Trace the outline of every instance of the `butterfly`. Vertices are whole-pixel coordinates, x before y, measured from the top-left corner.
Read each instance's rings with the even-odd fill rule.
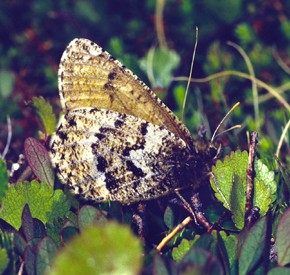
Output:
[[[61,58],[58,75],[59,81],[59,90],[62,107],[65,113],[52,137],[50,153],[52,162],[56,169],[62,181],[75,193],[86,199],[98,202],[111,201],[117,201],[126,204],[157,198],[189,187],[197,189],[210,172],[213,165],[221,152],[221,143],[215,141],[209,142],[205,140],[205,133],[202,129],[195,140],[187,128],[159,98],[135,75],[131,71],[96,44],[86,39],[75,39],[68,45]]]

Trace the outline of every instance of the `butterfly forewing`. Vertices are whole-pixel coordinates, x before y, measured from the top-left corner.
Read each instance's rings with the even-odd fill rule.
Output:
[[[59,73],[59,88],[62,105],[64,110],[69,111],[77,108],[88,107],[98,108],[117,112],[134,116],[156,125],[164,127],[185,141],[188,146],[192,146],[192,137],[189,131],[179,120],[142,81],[127,68],[96,44],[86,39],[75,39],[69,45],[63,54],[60,64]]]
[[[171,192],[180,187],[176,175],[177,163],[186,161],[188,153],[185,142],[170,132],[136,117],[111,111],[88,108],[83,108],[72,111],[65,115],[57,131],[53,140],[51,152],[53,156],[53,160],[64,181],[73,189],[75,193],[80,194],[86,198],[98,201],[110,200],[126,203],[157,197]]]

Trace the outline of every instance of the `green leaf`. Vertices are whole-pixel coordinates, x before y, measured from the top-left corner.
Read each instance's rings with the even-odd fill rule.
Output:
[[[36,251],[36,258],[35,262],[36,270],[36,274],[44,274],[44,271],[48,269],[49,270],[52,258],[53,258],[57,251],[57,246],[53,239],[51,237],[47,236],[40,241]]]
[[[141,60],[140,66],[143,71],[147,73],[147,70],[152,70],[153,75],[155,82],[155,87],[167,88],[171,84],[173,71],[179,64],[180,60],[180,56],[174,51],[167,48],[163,49],[157,48],[157,49],[149,51],[146,57]]]
[[[174,260],[178,263],[181,261],[185,254],[189,251],[191,247],[196,247],[201,248],[205,250],[209,250],[211,245],[213,241],[213,237],[208,233],[201,235],[196,235],[193,240],[189,241],[186,239],[182,239],[181,243],[178,246],[178,247],[173,248],[172,252],[172,256]]]
[[[46,182],[50,186],[54,187],[55,174],[53,169],[48,151],[43,144],[36,139],[32,137],[30,137],[25,139],[24,145],[24,149],[26,158],[29,164],[29,165],[34,173],[42,182]]]
[[[177,109],[181,109],[184,101],[186,90],[185,86],[180,84],[180,85],[175,86],[173,92],[174,97],[176,102],[177,103],[179,108]]]
[[[5,193],[8,189],[9,174],[7,170],[6,169],[6,162],[0,158],[0,201],[1,203],[1,199],[5,196]]]
[[[72,207],[77,210],[78,209],[80,204],[76,197],[67,186],[68,185],[64,185],[63,191],[66,196],[68,201],[70,202]],[[59,180],[58,177],[57,180]],[[56,189],[58,189],[57,187]]]
[[[268,275],[289,275],[290,273],[290,268],[284,267],[274,267],[276,268],[272,268],[267,274]]]
[[[168,258],[162,257],[158,254],[157,254],[153,256],[152,268],[151,272],[155,275],[172,275],[176,274],[177,275],[177,271],[175,266]]]
[[[244,46],[245,46],[250,43],[252,43],[257,40],[256,36],[253,30],[249,24],[245,23],[242,23],[236,26],[235,33],[236,37],[240,40],[240,43]]]
[[[234,176],[234,180],[232,185],[232,189],[230,201],[231,210],[233,214],[233,222],[235,223],[236,227],[240,229],[243,228],[244,222],[244,216],[246,200],[245,191],[246,193],[246,179],[235,174]]]
[[[176,245],[180,243],[184,238],[188,240],[193,240],[195,235],[195,232],[191,230],[184,228],[179,232],[168,242],[166,246],[169,246],[176,247]]]
[[[199,237],[200,238],[195,237],[193,243],[193,247],[197,247],[201,248],[205,250],[209,250],[210,247],[213,241],[213,236],[211,234],[207,233],[204,234]]]
[[[67,227],[72,227],[77,228],[73,222],[69,220],[67,220],[64,225],[63,228],[63,229]]]
[[[110,44],[108,51],[109,52],[114,56],[120,56],[124,55],[124,49],[123,40],[122,40],[118,37],[112,37],[109,42],[109,46]]]
[[[56,218],[51,222],[46,223],[47,232],[47,236],[48,235],[53,238],[53,239],[56,243],[58,247],[61,247],[61,232],[65,223],[69,220],[68,219],[67,217],[59,217],[57,218]]]
[[[8,71],[4,69],[1,69],[0,72],[0,97],[3,101],[3,99],[7,99],[8,96],[13,92],[14,84],[15,83],[14,78],[12,72]]]
[[[63,228],[61,236],[62,236],[63,243],[65,244],[69,242],[72,238],[78,234],[79,234],[79,229],[75,228],[77,227],[68,226],[64,228]]]
[[[179,247],[174,247],[172,251],[172,256],[173,260],[177,262],[178,264],[181,261],[184,256],[189,250],[191,246],[190,242],[186,239],[182,239],[181,243],[177,246]]]
[[[224,240],[221,236],[222,233],[226,233],[224,232],[219,233],[218,231],[214,231],[216,235],[217,241],[217,246],[218,250],[215,254],[218,258],[223,264],[225,270],[225,274],[229,275],[230,273],[230,269],[229,256],[226,249],[225,245],[225,241]]]
[[[95,224],[100,224],[102,225],[106,223],[107,221],[107,219],[103,211],[100,210],[94,207],[89,205],[84,205],[80,210],[78,216],[78,224],[80,231],[89,226],[91,226]]]
[[[215,256],[209,252],[197,247],[192,247],[189,252],[185,255],[180,263],[179,262],[178,269],[179,270],[178,274],[198,274],[203,275],[201,274],[214,275],[222,275],[223,273],[223,269],[221,264]]]
[[[283,32],[283,33],[288,40],[290,40],[290,21],[288,20],[283,20],[281,23],[281,29]]]
[[[237,251],[238,257],[241,253],[242,245],[244,241],[244,240],[246,237],[249,230],[245,227],[240,231],[240,232],[238,236],[237,243]]]
[[[76,2],[75,4],[75,8],[77,12],[79,15],[87,20],[91,21],[93,23],[97,23],[100,21],[100,17],[101,17],[98,11],[99,10],[96,10],[93,4],[89,2]]]
[[[31,245],[27,245],[25,248],[24,252],[24,256],[23,256],[25,264],[25,268],[28,274],[31,275],[35,275],[35,262],[36,246]]]
[[[241,0],[237,0],[233,1],[229,0],[223,0],[217,1],[213,0],[203,1],[203,9],[209,11],[212,16],[218,18],[223,22],[227,23],[225,24],[230,24],[238,20],[238,19],[242,14],[242,5],[243,1]]]
[[[175,221],[174,212],[171,206],[167,206],[164,215],[164,222],[169,229],[173,229],[175,224],[174,221]]]
[[[47,222],[52,222],[54,218],[61,217],[69,214],[70,204],[61,190],[54,190],[45,183],[38,183],[36,180],[31,182],[18,183],[15,185],[11,185],[8,190],[5,197],[2,201],[2,207],[0,213],[0,217],[7,222],[17,229],[19,229],[21,225],[21,218],[22,210],[25,204],[28,203],[32,216],[32,217],[37,218],[45,224]]]
[[[239,275],[244,275],[248,274],[257,263],[259,261],[263,254],[263,250],[265,246],[267,216],[263,216],[265,217],[260,218],[249,231],[243,243],[241,248],[241,252],[239,258]]]
[[[258,206],[260,209],[259,214],[260,212],[260,216],[262,216],[266,214],[269,208],[269,206],[271,203],[271,190],[268,185],[267,187],[262,179],[260,182],[257,177],[254,180],[254,191],[253,206]]]
[[[266,187],[270,188],[271,194],[271,202],[273,202],[276,200],[277,184],[274,179],[275,179],[275,175],[274,171],[269,171],[268,167],[262,163],[262,160],[256,158],[255,160],[255,164],[254,164],[256,175],[255,177],[258,179],[263,181]],[[260,198],[256,200],[260,202]],[[264,209],[265,212],[264,213],[268,212],[266,211],[268,210]],[[259,212],[262,213],[262,210]]]
[[[9,261],[9,260],[6,249],[0,249],[0,274],[4,274],[3,273],[8,265]]]
[[[215,174],[219,187],[227,202],[230,203],[230,200],[232,188],[232,184],[234,175],[234,170],[232,166],[232,162],[230,156],[226,155],[223,162],[219,160],[218,160],[216,164],[213,168],[213,173]],[[217,199],[223,202],[224,207],[225,207],[230,210],[225,202],[219,192],[217,192],[217,188],[212,178],[211,180],[211,185],[213,189],[216,193],[215,195]],[[246,152],[240,156],[240,159],[245,159],[245,154]],[[247,161],[247,159],[243,161]]]
[[[22,228],[26,241],[29,241],[35,237],[34,234],[34,229],[33,218],[32,218],[30,210],[28,204],[25,204],[24,208],[23,209],[21,218]]]
[[[28,243],[27,241],[27,245],[31,245],[36,247],[41,239],[42,238],[35,238],[31,239]]]
[[[234,235],[229,235],[225,240],[225,245],[229,259],[230,270],[230,274],[232,274],[234,275],[238,273],[238,268],[237,249],[236,247],[237,243],[237,237]]]
[[[44,225],[39,219],[35,218],[33,218],[34,235],[34,238],[42,238],[47,235],[46,229]]]
[[[281,217],[278,223],[278,225],[276,233],[276,238],[278,257],[278,262],[280,266],[286,265],[290,263],[290,237],[289,239],[290,233],[290,208],[287,208],[286,210]]]
[[[216,165],[212,170],[215,175],[220,189],[230,206],[229,209],[222,196],[217,192],[217,188],[212,178],[211,181],[211,185],[215,192],[216,198],[223,202],[224,206],[233,213],[233,220],[235,223],[237,228],[242,229],[244,222],[244,216],[246,197],[246,172],[248,164],[248,154],[246,151],[242,152],[238,150],[235,152],[231,152],[231,155],[224,158],[224,162],[218,161]],[[255,158],[254,168],[256,172],[256,176],[254,180],[254,191],[253,206],[259,207],[261,216],[265,215],[271,202],[271,192],[276,193],[277,189],[277,185],[274,179],[273,171],[269,171],[267,167],[259,160]]]
[[[13,244],[18,254],[22,256],[23,255],[26,244],[26,241],[19,231],[18,231],[12,226],[4,220],[2,219],[0,219],[0,230],[6,234],[11,234],[13,240]]]
[[[52,109],[51,105],[44,100],[43,97],[38,97],[40,98],[33,97],[33,104],[30,106],[35,110],[38,117],[41,123],[45,129],[48,134],[48,135],[52,135],[56,126],[56,118],[52,110]]]
[[[11,275],[9,274],[14,275],[16,259],[14,256],[15,255],[13,239],[14,234],[11,232],[4,232],[4,233],[0,231],[0,274]],[[6,258],[8,259],[7,265],[6,262]],[[6,268],[5,270],[5,266],[6,264]]]
[[[96,269],[99,274],[139,274],[142,266],[142,246],[140,241],[131,231],[127,226],[122,226],[115,223],[109,223],[104,226],[86,228],[83,232],[68,243],[65,250],[63,250],[55,257],[53,266],[49,272],[50,275],[73,274],[96,274]]]

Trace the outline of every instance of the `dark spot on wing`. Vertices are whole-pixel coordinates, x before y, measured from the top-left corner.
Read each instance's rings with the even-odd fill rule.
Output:
[[[103,172],[105,172],[108,167],[108,162],[103,156],[99,156],[97,159],[97,166],[96,164],[98,171]]]
[[[110,74],[109,72],[108,79],[113,80],[116,78],[117,74],[115,72],[111,72]]]
[[[121,113],[120,112],[118,116],[120,120],[125,120],[126,118],[126,114]]]
[[[124,156],[128,156],[130,155],[130,151],[135,151],[140,149],[142,150],[144,149],[145,141],[143,138],[138,138],[135,144],[131,146],[128,146],[123,150],[122,155]]]
[[[101,133],[97,133],[96,135],[95,133],[95,137],[97,137],[100,141],[106,137],[105,135]]]
[[[126,162],[128,169],[128,170],[132,171],[133,175],[137,178],[141,178],[145,176],[145,175],[141,168],[136,167],[132,161],[128,160]]]
[[[90,110],[89,113],[99,112],[98,111],[100,110],[96,108],[94,108]]]
[[[67,133],[60,131],[59,130],[58,135],[60,138],[62,142],[63,145],[65,141],[66,140],[68,139],[68,137]]]
[[[146,123],[142,123],[141,126],[141,134],[144,136],[147,134],[148,130],[147,131],[148,123],[149,122],[144,122]]]
[[[114,124],[116,128],[121,128],[121,127],[124,123],[124,121],[122,121],[118,119],[117,119]]]
[[[105,89],[108,90],[114,90],[114,87],[111,82],[107,82],[104,86]]]
[[[75,118],[73,117],[71,117],[68,121],[69,126],[72,127],[76,126],[78,124],[75,122]]]
[[[112,190],[117,188],[118,187],[116,179],[109,173],[106,173],[105,176],[106,176],[105,180],[106,184],[106,188],[110,191],[112,191]]]

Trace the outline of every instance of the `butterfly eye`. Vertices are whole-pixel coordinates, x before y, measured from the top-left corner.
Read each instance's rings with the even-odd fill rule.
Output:
[[[218,141],[214,142],[214,143],[210,145],[209,150],[209,155],[212,159],[216,159],[220,156],[221,152],[222,144]]]
[[[209,148],[209,153],[211,157],[212,158],[218,157],[217,156],[217,154],[218,150],[216,148],[212,147]]]

